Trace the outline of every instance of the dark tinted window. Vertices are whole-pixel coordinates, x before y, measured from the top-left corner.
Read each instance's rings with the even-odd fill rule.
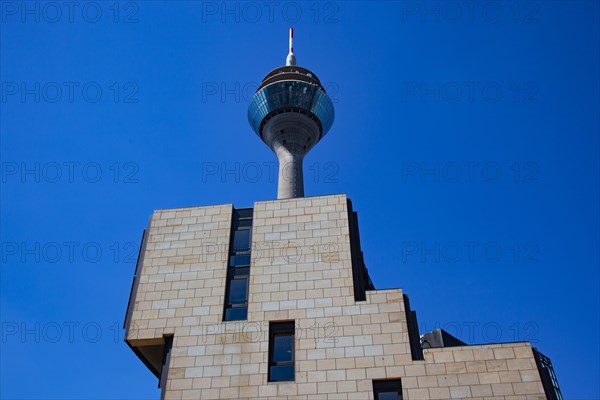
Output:
[[[242,278],[238,279],[234,279],[230,282],[229,299],[230,303],[245,303],[247,300],[247,292],[248,282],[247,278]]]
[[[374,393],[375,400],[403,400],[402,393],[401,382],[399,378],[395,380],[385,380],[373,381],[373,385]]]
[[[250,254],[251,240],[252,219],[253,209],[234,209],[233,215],[227,279],[225,300],[224,321],[243,320],[247,319],[248,298],[250,266],[251,258]]]
[[[249,275],[249,267],[235,267],[237,268],[232,268],[230,272],[232,278],[239,277],[244,277],[242,276],[248,277]]]
[[[247,318],[247,307],[241,307],[239,308],[230,308],[226,309],[225,316],[225,320],[228,321],[246,320]]]
[[[250,255],[234,255],[230,257],[230,266],[250,265]]]
[[[270,373],[270,381],[274,382],[279,381],[294,381],[294,365],[285,365],[283,366],[271,366]]]
[[[397,400],[401,397],[399,397],[399,393],[395,391],[391,392],[387,391],[379,391],[378,394],[377,399],[380,400]]]
[[[238,230],[234,231],[233,247],[233,251],[246,251],[250,249],[250,237],[251,231],[248,229],[244,229],[242,230]]]
[[[238,228],[247,227],[251,227],[252,225],[252,219],[250,218],[245,218],[247,219],[242,219],[238,222],[237,226]]]
[[[271,322],[269,329],[269,381],[294,381],[295,377],[295,368],[294,363],[295,353],[294,349],[295,343],[295,331],[294,322],[278,322],[280,323]]]
[[[284,333],[274,335],[273,350],[273,361],[279,362],[280,361],[291,361],[293,360],[292,356],[293,338],[291,334]]]

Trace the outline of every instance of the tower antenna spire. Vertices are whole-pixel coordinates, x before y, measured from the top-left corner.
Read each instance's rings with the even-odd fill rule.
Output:
[[[295,66],[296,64],[296,58],[293,51],[293,27],[290,27],[289,32],[289,51],[288,55],[286,59],[286,66]]]

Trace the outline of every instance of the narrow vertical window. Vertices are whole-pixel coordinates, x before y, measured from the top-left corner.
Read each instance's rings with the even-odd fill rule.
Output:
[[[295,355],[295,332],[294,321],[289,322],[271,322],[269,328],[269,376],[268,380],[271,382],[286,381],[294,381],[295,377],[295,369],[294,365]]]
[[[373,381],[374,396],[375,400],[403,400],[402,394],[401,379],[395,379],[393,380],[381,380]]]
[[[243,320],[247,320],[249,278],[250,268],[250,258],[252,223],[252,209],[239,209],[234,211],[232,222],[231,238],[226,287],[225,300],[224,321]]]

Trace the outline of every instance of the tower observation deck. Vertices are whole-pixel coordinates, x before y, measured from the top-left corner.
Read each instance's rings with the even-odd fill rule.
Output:
[[[334,109],[331,101],[317,76],[308,69],[297,66],[292,44],[294,28],[290,28],[290,44],[285,66],[277,68],[266,75],[250,103],[248,111],[248,120],[253,130],[277,155],[279,162],[278,185],[278,199],[304,197],[303,170],[302,164],[305,155],[322,139],[332,126],[334,118]]]

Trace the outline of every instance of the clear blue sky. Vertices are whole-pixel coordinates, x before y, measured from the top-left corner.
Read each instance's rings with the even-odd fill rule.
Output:
[[[417,2],[352,2],[250,3],[192,2],[83,2],[71,9],[62,2],[0,2],[2,219],[0,398],[5,399],[158,399],[157,381],[123,342],[122,326],[142,230],[154,209],[229,203],[241,208],[277,195],[270,169],[276,158],[251,130],[245,117],[249,97],[265,74],[285,62],[288,26],[296,27],[295,48],[299,64],[315,71],[335,101],[336,119],[330,132],[305,159],[306,195],[347,193],[358,212],[365,258],[376,288],[401,287],[409,294],[422,331],[442,327],[470,343],[529,340],[553,360],[565,399],[599,399],[599,73],[599,7],[597,1],[481,2],[472,10],[461,2]]]

